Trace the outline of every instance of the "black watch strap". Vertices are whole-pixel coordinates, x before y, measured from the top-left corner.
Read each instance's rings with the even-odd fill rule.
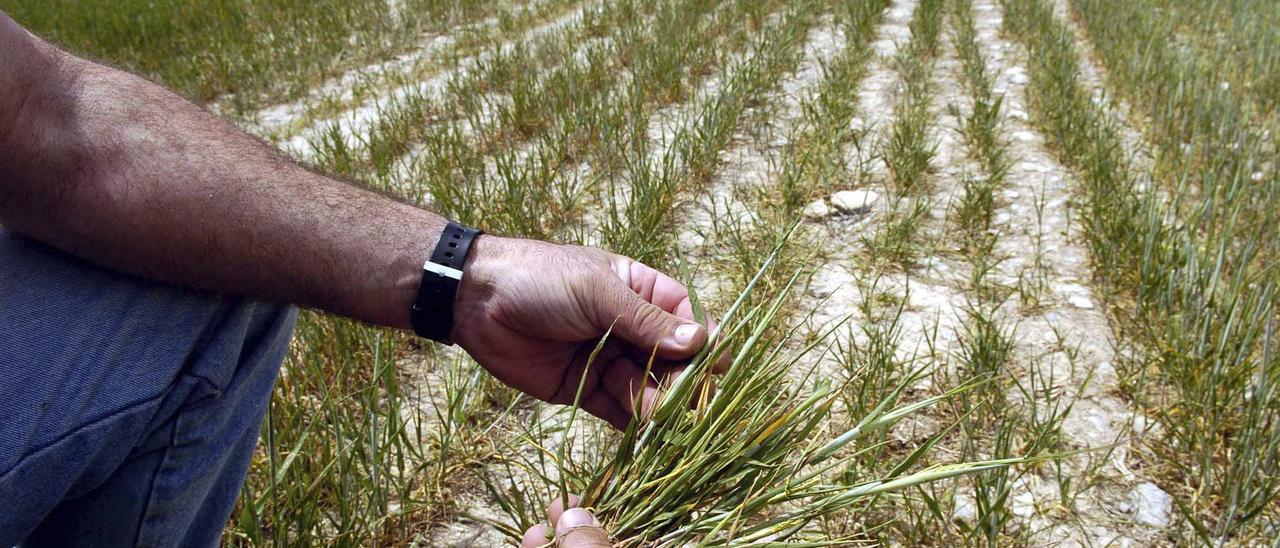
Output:
[[[411,323],[417,335],[447,344],[453,344],[450,339],[453,323],[454,302],[463,276],[463,268],[473,241],[483,232],[452,221],[447,224],[430,258],[425,262],[417,297],[411,307]]]

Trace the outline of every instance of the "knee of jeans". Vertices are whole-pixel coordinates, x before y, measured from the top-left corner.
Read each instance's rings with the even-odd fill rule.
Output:
[[[169,444],[189,445],[200,444],[227,431],[240,431],[261,420],[290,341],[297,313],[294,307],[245,301],[231,303],[201,338],[182,373],[166,395],[148,431],[147,440],[139,450],[145,451]]]
[[[219,391],[227,390],[231,384],[262,376],[274,377],[287,352],[296,318],[296,309],[290,306],[243,300],[228,300],[223,311],[211,321],[196,343],[184,369],[183,374],[205,380],[212,389]]]

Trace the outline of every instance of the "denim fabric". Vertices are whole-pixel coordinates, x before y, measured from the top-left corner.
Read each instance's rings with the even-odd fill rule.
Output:
[[[248,468],[273,383],[288,344],[296,312],[290,307],[179,289],[110,272],[0,229],[0,546],[216,546]]]

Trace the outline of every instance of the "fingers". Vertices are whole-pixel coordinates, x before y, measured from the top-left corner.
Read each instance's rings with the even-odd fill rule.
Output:
[[[691,301],[687,288],[682,284],[659,271],[637,261],[624,257],[616,257],[614,268],[626,286],[646,300],[668,312],[676,314],[685,319],[693,320]]]
[[[631,408],[622,405],[610,394],[605,391],[596,391],[583,399],[581,403],[581,408],[593,415],[606,421],[617,430],[625,430],[632,418]]]
[[[539,524],[529,528],[522,536],[521,548],[539,548],[550,547],[554,545],[554,540],[550,538],[550,530],[548,526]]]
[[[614,256],[612,268],[623,283],[619,285],[610,284],[603,299],[597,300],[602,309],[596,311],[599,319],[612,322],[616,333],[638,348],[645,350],[657,349],[658,358],[674,360],[691,358],[706,343],[706,328],[693,321],[692,309],[687,289],[677,281],[643,264],[624,257]]]
[[[570,508],[564,512],[556,522],[556,536],[559,548],[612,548],[608,535],[591,513],[581,508]]]
[[[723,373],[727,372],[732,362],[732,358],[729,352],[725,351],[720,353],[716,360],[712,365],[713,372],[718,373]],[[707,320],[707,329],[709,333],[717,330],[718,322],[709,318]],[[718,333],[716,341],[718,343],[723,341],[723,336]]]
[[[547,516],[550,523],[556,524],[555,535],[557,546],[561,548],[610,548],[612,545],[607,534],[591,513],[578,507],[581,501],[579,497],[571,495],[567,497],[569,503],[567,511],[560,498],[556,498],[547,508]],[[529,545],[532,534],[541,533],[541,542],[545,543],[546,526],[536,526],[525,533],[522,548],[530,548],[539,544]],[[539,531],[534,531],[536,527],[543,527]]]
[[[565,510],[564,502],[560,497],[556,497],[548,506],[546,510],[548,522],[554,524],[558,523]],[[568,500],[568,508],[573,508],[578,506],[581,502],[580,497],[571,494],[566,497]]]
[[[642,298],[660,309],[686,321],[696,321],[688,289],[682,284],[659,271],[639,262],[623,257],[616,257],[613,268],[625,285]],[[709,317],[705,317],[705,327],[700,329],[701,333],[697,335],[693,350],[686,355],[674,356],[659,354],[660,358],[673,360],[691,357],[707,343],[707,334],[717,328],[717,322]],[[721,373],[726,372],[732,362],[728,353],[722,353],[712,365],[714,372]],[[643,349],[652,349],[652,344],[646,346],[630,341]]]
[[[657,356],[662,359],[677,360],[690,358],[706,343],[706,328],[689,320],[683,319],[660,308],[621,284],[611,284],[604,290],[607,294],[596,300],[597,318],[605,325],[612,324],[615,332],[620,338],[645,351],[656,348]]]
[[[626,409],[629,417],[638,413],[642,420],[647,420],[657,403],[659,396],[659,389],[645,377],[645,371],[634,361],[625,357],[616,360],[612,365],[606,377],[602,379],[605,390],[622,408]]]
[[[689,409],[694,409],[710,400],[711,396],[715,395],[716,386],[714,378],[710,376],[706,376],[705,378],[701,379],[697,387],[692,391],[688,403]],[[678,366],[672,368],[660,378],[664,390],[671,387],[669,386],[676,381],[675,379],[686,374],[688,366]]]

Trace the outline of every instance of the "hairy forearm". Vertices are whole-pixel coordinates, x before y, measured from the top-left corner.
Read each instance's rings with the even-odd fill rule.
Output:
[[[27,34],[0,13],[0,63],[7,64],[0,82],[0,225],[104,266],[172,284],[301,304],[384,325],[408,327],[408,305],[416,289],[421,267],[445,221],[436,215],[303,168],[219,118],[145,79],[67,55]]]

